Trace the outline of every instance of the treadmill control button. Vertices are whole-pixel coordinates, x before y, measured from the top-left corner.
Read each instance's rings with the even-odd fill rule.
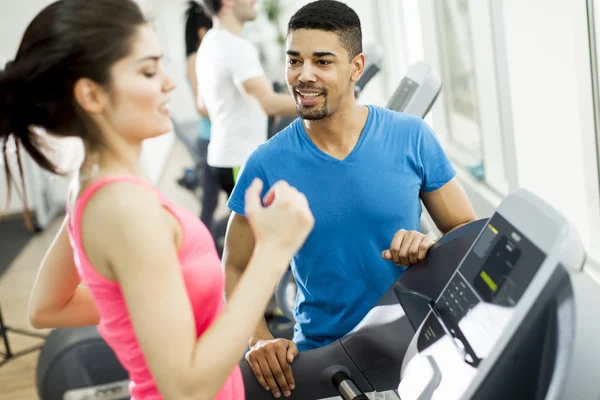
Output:
[[[455,275],[438,301],[438,306],[450,313],[458,323],[468,312],[472,308],[479,302],[476,296],[464,281],[460,275]]]

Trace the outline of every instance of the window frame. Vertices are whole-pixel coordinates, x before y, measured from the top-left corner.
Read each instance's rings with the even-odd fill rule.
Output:
[[[589,50],[589,59],[591,78],[591,84],[593,108],[595,149],[596,157],[596,172],[600,178],[600,65],[600,49],[597,47],[600,43],[600,19],[596,20],[596,18],[600,18],[600,0],[586,0],[587,23]],[[590,248],[586,249],[588,260],[584,267],[593,279],[595,279],[600,285],[600,228],[596,223],[598,219],[591,215],[589,219],[590,237],[591,243]],[[598,199],[600,188],[600,179],[597,179],[597,191],[594,195],[594,200],[588,198],[588,201],[595,201],[596,210],[600,209],[600,203]]]
[[[482,161],[485,169],[484,180],[478,180],[478,184],[502,197],[515,189],[518,185],[514,158],[510,109],[510,93],[507,85],[497,85],[501,78],[507,74],[503,49],[503,27],[500,9],[494,1],[469,0],[469,15],[475,78],[476,99],[478,112],[478,127],[481,143],[481,159],[473,156],[464,147],[452,140],[451,130],[471,122],[450,116],[447,90],[438,100],[439,104],[434,111],[433,127],[440,137],[449,156],[456,165],[475,177],[467,167]],[[426,58],[433,64],[446,82],[448,78],[441,50],[442,43],[438,27],[441,0],[426,0],[421,3],[421,14]],[[454,119],[454,128],[450,118]]]

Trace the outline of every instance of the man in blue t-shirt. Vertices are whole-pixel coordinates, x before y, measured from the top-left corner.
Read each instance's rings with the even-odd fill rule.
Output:
[[[289,87],[295,97],[300,118],[256,150],[248,159],[228,203],[233,212],[226,239],[224,259],[227,275],[227,293],[231,293],[246,266],[254,247],[254,237],[244,214],[245,191],[255,178],[263,180],[263,195],[279,180],[284,180],[305,194],[315,218],[315,228],[293,259],[291,265],[298,288],[295,310],[296,323],[293,341],[273,338],[264,321],[257,327],[246,357],[262,386],[277,394],[286,396],[295,385],[289,366],[297,352],[326,345],[342,337],[355,327],[408,266],[424,259],[434,240],[419,232],[422,200],[441,231],[445,233],[477,218],[470,203],[455,176],[455,171],[431,129],[419,118],[377,107],[359,105],[354,98],[354,84],[363,72],[365,60],[362,54],[360,20],[353,10],[341,2],[327,0],[310,3],[298,11],[289,22],[287,40],[288,69],[286,74]]]

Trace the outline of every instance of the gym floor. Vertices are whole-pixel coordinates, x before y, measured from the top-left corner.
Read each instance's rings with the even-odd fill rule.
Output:
[[[5,322],[8,326],[33,331],[27,317],[27,305],[30,292],[40,263],[47,249],[51,243],[60,225],[62,217],[59,217],[44,232],[33,238],[0,279],[0,302]],[[35,385],[35,377],[37,360],[39,352],[33,353],[13,360],[0,368],[0,400],[38,400]],[[177,185],[176,180],[181,174],[184,168],[192,165],[191,159],[181,142],[176,141],[164,169],[158,186],[162,193],[178,205],[186,208],[199,215],[200,205],[198,199],[189,191]],[[13,352],[42,343],[40,340],[9,333],[10,342]],[[222,192],[219,206],[216,213],[215,218],[223,217],[228,213],[225,205],[226,195]],[[4,350],[0,343],[0,351]],[[44,334],[49,331],[39,331]]]

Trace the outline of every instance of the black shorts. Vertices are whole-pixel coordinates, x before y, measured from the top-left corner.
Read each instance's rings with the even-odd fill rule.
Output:
[[[239,167],[227,168],[215,167],[211,167],[213,170],[222,189],[230,196],[236,183],[238,174],[240,169]]]

